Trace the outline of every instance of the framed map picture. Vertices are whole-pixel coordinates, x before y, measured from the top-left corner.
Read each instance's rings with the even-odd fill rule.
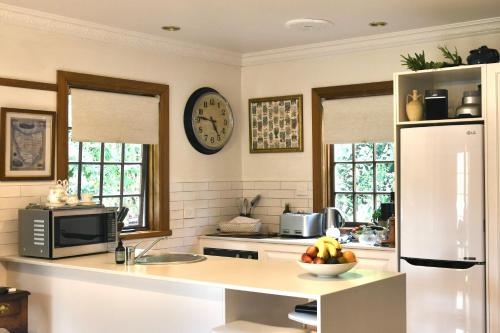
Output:
[[[0,180],[6,181],[13,180],[52,180],[54,176],[55,123],[55,113],[47,111],[31,110],[8,108],[0,108],[0,115]]]
[[[249,137],[250,153],[300,152],[303,152],[303,114],[302,95],[285,96],[251,99],[249,101]]]

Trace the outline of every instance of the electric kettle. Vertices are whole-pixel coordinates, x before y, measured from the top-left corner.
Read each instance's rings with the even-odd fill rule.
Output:
[[[326,234],[326,231],[330,228],[340,228],[344,226],[346,220],[344,215],[338,208],[334,207],[328,207],[323,209],[324,218],[323,221],[323,234]]]

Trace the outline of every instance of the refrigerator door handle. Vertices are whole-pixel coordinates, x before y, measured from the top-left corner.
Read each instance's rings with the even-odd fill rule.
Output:
[[[416,266],[435,267],[439,268],[460,269],[465,270],[463,269],[468,269],[476,265],[484,265],[484,262],[475,262],[455,261],[439,260],[427,259],[413,258],[405,257],[401,257],[401,260],[405,260],[407,262],[411,265]]]

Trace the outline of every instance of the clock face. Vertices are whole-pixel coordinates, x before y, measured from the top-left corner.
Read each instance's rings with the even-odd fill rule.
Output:
[[[210,88],[201,88],[193,93],[187,103],[184,115],[184,123],[187,136],[194,148],[200,152],[206,154],[212,154],[221,150],[231,137],[234,125],[234,121],[232,111],[230,106],[226,99],[216,91]]]

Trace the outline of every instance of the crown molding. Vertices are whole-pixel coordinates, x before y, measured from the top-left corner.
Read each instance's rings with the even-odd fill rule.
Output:
[[[250,53],[246,53],[242,55],[242,67],[279,62],[329,56],[337,54],[349,53],[407,45],[425,42],[430,42],[441,41],[458,38],[495,33],[500,33],[500,17],[486,19],[417,29],[347,39],[282,48]]]
[[[241,54],[220,49],[207,47],[152,35],[125,30],[91,22],[24,8],[0,3],[0,23],[10,24],[49,32],[53,32],[101,42],[117,44],[142,49],[147,49],[172,54],[189,57],[222,64],[241,67]]]
[[[250,66],[312,58],[399,46],[425,42],[442,41],[457,38],[496,33],[500,33],[500,17],[458,23],[361,37],[268,50],[243,54],[157,36],[125,30],[91,22],[5,4],[0,3],[0,23],[10,24],[73,36],[86,39],[132,47],[140,49],[147,49],[165,53],[179,55],[232,66]]]

